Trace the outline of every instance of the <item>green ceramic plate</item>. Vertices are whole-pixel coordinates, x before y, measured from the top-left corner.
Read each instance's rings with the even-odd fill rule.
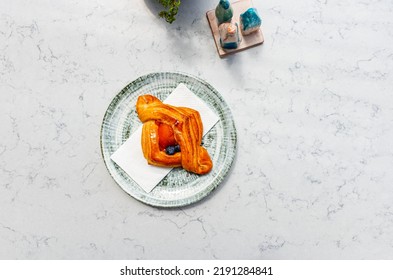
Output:
[[[150,205],[161,207],[176,207],[188,205],[198,201],[210,194],[223,180],[230,169],[236,153],[236,131],[231,112],[221,95],[210,85],[201,79],[184,74],[168,72],[164,73],[154,73],[143,76],[132,82],[121,91],[113,100],[106,111],[101,129],[101,148],[104,161],[110,174],[122,189],[136,199]],[[219,122],[203,137],[203,146],[208,150],[213,162],[213,168],[210,173],[202,176],[191,173],[179,168],[174,169],[148,194],[126,174],[110,157],[129,137],[141,124],[135,109],[137,96],[149,93],[163,100],[181,83],[185,84],[191,91],[202,99],[219,117]]]

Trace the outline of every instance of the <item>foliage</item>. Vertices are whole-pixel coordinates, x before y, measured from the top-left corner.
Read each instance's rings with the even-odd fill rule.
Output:
[[[181,1],[182,0],[158,0],[159,3],[162,4],[165,9],[159,13],[159,16],[165,19],[168,23],[173,23],[171,22],[175,21]]]

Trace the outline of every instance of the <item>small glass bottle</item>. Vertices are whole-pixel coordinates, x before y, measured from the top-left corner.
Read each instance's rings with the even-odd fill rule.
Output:
[[[229,0],[220,0],[220,1],[215,10],[215,13],[217,20],[218,25],[225,22],[230,22],[233,16],[233,9]]]

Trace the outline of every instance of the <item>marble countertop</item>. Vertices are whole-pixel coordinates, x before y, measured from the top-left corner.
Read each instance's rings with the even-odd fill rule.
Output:
[[[0,144],[0,259],[370,259],[393,258],[393,5],[389,0],[302,0],[254,1],[263,19],[264,44],[224,59],[218,57],[204,12],[215,7],[217,1],[182,0],[178,18],[171,26],[157,16],[159,8],[154,0],[84,1],[83,0],[0,1],[0,125],[2,132]],[[221,93],[232,110],[238,133],[238,149],[236,159],[225,182],[207,198],[192,206],[168,210],[150,207],[130,197],[117,185],[107,171],[100,152],[100,127],[105,112],[111,100],[125,85],[142,75],[161,71],[178,71],[191,74],[207,81]]]

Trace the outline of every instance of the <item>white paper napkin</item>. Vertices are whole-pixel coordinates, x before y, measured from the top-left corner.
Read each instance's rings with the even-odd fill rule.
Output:
[[[111,157],[111,159],[119,165],[139,186],[147,192],[150,192],[171,170],[171,168],[159,167],[149,165],[143,155],[141,144],[141,138],[142,126],[140,126],[130,137],[124,144],[119,147]],[[206,104],[183,84],[179,84],[177,88],[164,100],[164,103],[176,106],[187,107],[197,110],[200,113],[203,125],[203,136],[218,122],[219,118]]]

